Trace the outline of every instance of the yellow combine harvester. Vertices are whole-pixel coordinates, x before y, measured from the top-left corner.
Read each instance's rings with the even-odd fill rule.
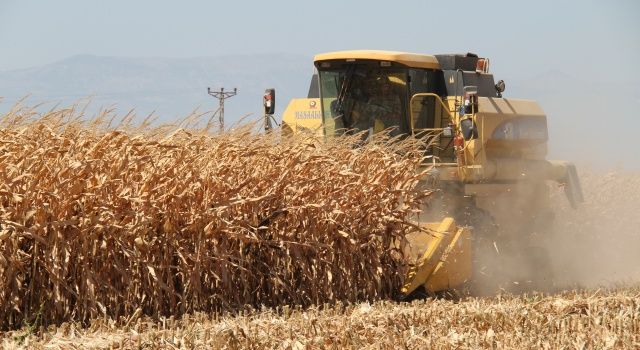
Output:
[[[552,217],[549,207],[548,180],[562,184],[572,205],[583,200],[575,167],[571,163],[546,160],[548,139],[546,115],[535,101],[501,97],[505,87],[503,80],[496,83],[489,71],[489,60],[473,54],[457,55],[427,55],[399,52],[362,50],[327,53],[315,56],[314,63],[317,73],[313,76],[307,99],[293,99],[283,114],[282,123],[283,134],[308,132],[328,139],[348,133],[361,132],[365,137],[385,130],[393,136],[434,136],[426,150],[429,170],[429,184],[437,184],[438,196],[417,220],[421,228],[408,237],[415,262],[410,268],[402,294],[407,295],[422,288],[429,294],[458,288],[474,280],[473,288],[482,293],[482,280],[497,289],[508,283],[544,282],[549,276],[541,244],[545,238],[545,227]]]

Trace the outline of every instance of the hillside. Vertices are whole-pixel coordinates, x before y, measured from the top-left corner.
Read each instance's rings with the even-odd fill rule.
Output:
[[[311,58],[303,56],[278,54],[228,56],[187,58],[138,58],[106,57],[87,55],[75,56],[43,66],[20,70],[0,72],[0,95],[5,99],[0,105],[0,111],[6,111],[14,102],[29,94],[29,105],[48,101],[48,108],[58,102],[67,105],[88,97],[92,100],[90,113],[101,107],[115,106],[121,115],[134,108],[141,119],[153,111],[160,121],[171,122],[184,117],[197,107],[201,112],[216,110],[219,102],[207,94],[207,87],[214,89],[222,87],[229,89],[238,88],[238,95],[228,100],[225,105],[227,126],[237,122],[242,117],[252,113],[254,119],[262,116],[262,95],[265,88],[275,87],[282,103],[300,94],[306,95],[312,69]]]

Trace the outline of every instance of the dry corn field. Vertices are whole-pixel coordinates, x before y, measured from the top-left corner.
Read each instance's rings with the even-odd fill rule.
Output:
[[[332,348],[428,348],[432,349],[521,348],[573,349],[640,348],[640,235],[637,208],[640,201],[640,174],[625,172],[604,174],[580,170],[586,202],[579,210],[569,209],[559,190],[553,194],[556,212],[556,237],[549,240],[549,252],[558,286],[590,288],[575,292],[451,300],[423,300],[405,304],[379,300],[393,297],[403,279],[405,263],[400,249],[388,248],[406,234],[408,219],[430,192],[416,186],[421,155],[414,143],[391,143],[384,139],[355,148],[356,138],[342,144],[320,143],[308,138],[281,140],[274,136],[261,136],[245,129],[218,136],[188,125],[160,127],[131,126],[127,117],[117,126],[111,126],[109,110],[88,122],[80,122],[81,110],[57,109],[40,116],[29,109],[15,109],[0,121],[0,348],[162,348],[252,348],[309,349]],[[619,283],[615,289],[598,289]]]
[[[385,139],[355,148],[356,139],[340,144],[324,144],[309,139],[279,140],[277,136],[260,136],[248,130],[213,136],[200,129],[130,127],[125,121],[117,127],[106,128],[108,113],[86,122],[77,121],[79,113],[72,109],[55,110],[39,116],[25,108],[8,113],[0,123],[0,329],[18,328],[38,315],[43,325],[73,320],[83,322],[102,317],[117,318],[137,312],[154,317],[204,311],[232,310],[247,305],[305,305],[389,298],[399,287],[404,266],[402,254],[390,244],[403,236],[407,227],[404,223],[427,191],[416,189],[421,156],[412,143],[391,144]]]
[[[72,323],[38,331],[36,335],[25,336],[25,330],[5,334],[3,348],[64,349],[88,348],[119,349],[296,349],[590,349],[640,349],[640,289],[628,289],[619,291],[596,291],[545,296],[538,295],[514,297],[473,298],[457,303],[447,300],[422,300],[407,304],[388,302],[367,303],[348,306],[337,305],[324,309],[311,308],[307,310],[283,308],[254,311],[249,310],[234,316],[195,314],[177,320],[170,318],[157,322],[135,315],[118,323],[96,319],[88,329]]]

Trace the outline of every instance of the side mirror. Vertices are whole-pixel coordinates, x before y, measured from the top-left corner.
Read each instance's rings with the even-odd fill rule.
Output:
[[[472,118],[468,118],[460,121],[460,125],[463,137],[467,141],[478,138],[478,134],[477,127],[473,121]]]
[[[263,98],[263,103],[266,116],[267,115],[273,115],[275,111],[275,89],[266,89]]]
[[[495,85],[495,86],[497,93],[497,97],[502,97],[502,92],[504,92],[505,88],[506,88],[504,80],[499,80]]]

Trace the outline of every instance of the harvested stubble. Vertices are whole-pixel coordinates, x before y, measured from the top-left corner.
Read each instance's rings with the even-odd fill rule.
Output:
[[[157,322],[144,317],[127,321],[127,325],[97,319],[89,329],[69,323],[22,338],[25,330],[0,334],[0,345],[8,349],[24,346],[36,349],[100,348],[141,349],[400,349],[637,349],[640,345],[640,289],[629,288],[624,290],[568,292],[558,295],[501,296],[494,298],[472,298],[459,302],[444,300],[422,300],[408,304],[387,302],[322,308],[249,311],[233,316],[195,314],[179,319],[168,319]]]
[[[247,130],[211,136],[205,130],[106,128],[102,117],[90,122],[79,122],[72,110],[55,110],[37,117],[13,111],[5,116],[0,126],[0,328],[15,328],[38,318],[43,324],[129,316],[136,312],[155,317],[198,311],[231,310],[247,305],[320,304],[325,302],[371,300],[390,296],[399,287],[404,265],[399,250],[391,249],[391,242],[403,237],[406,219],[428,192],[416,188],[421,157],[414,142],[392,143],[384,139],[355,148],[356,137],[347,142],[323,144],[309,139],[278,140],[277,136],[260,136]]]

